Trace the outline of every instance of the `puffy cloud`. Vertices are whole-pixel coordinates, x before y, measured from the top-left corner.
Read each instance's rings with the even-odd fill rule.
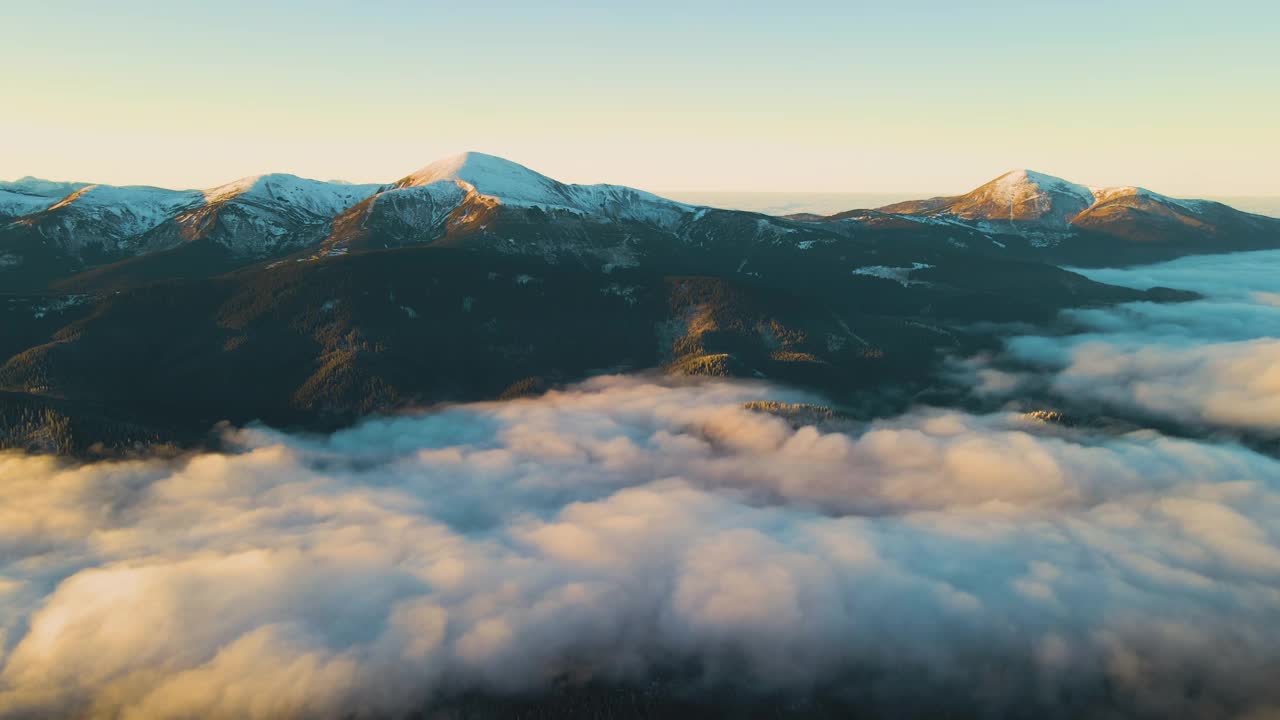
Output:
[[[169,460],[68,464],[46,458],[0,455],[0,716],[205,717],[391,716],[466,692],[539,691],[559,682],[641,683],[658,676],[689,690],[830,697],[896,714],[936,702],[963,711],[1074,716],[1106,712],[1153,716],[1225,717],[1280,706],[1280,551],[1280,462],[1237,446],[1171,439],[1147,431],[1114,438],[1048,425],[1014,415],[923,411],[858,427],[799,427],[742,405],[755,399],[813,400],[792,391],[746,383],[667,384],[636,378],[604,378],[538,398],[375,420],[330,436],[293,436],[259,428],[234,432],[235,451]]]
[[[1265,339],[1178,348],[1163,346],[1130,347],[1102,340],[1072,346],[1067,361],[1051,383],[1056,392],[1066,397],[1096,401],[1111,407],[1129,408],[1188,424],[1239,428],[1274,435],[1280,432],[1280,339]],[[1027,353],[1031,343],[1024,342],[1014,346]]]
[[[1086,271],[1095,280],[1136,287],[1169,286],[1195,290],[1206,296],[1202,300],[1172,304],[1138,303],[1064,313],[1065,333],[1055,335],[1023,334],[1008,339],[1006,358],[1015,361],[1015,367],[981,358],[960,364],[961,376],[981,395],[1013,398],[1044,387],[1064,402],[1087,411],[1100,407],[1140,419],[1172,421],[1186,427],[1233,430],[1270,438],[1280,435],[1280,303],[1275,302],[1280,293],[1280,252],[1270,251],[1219,256],[1197,256],[1140,268]]]

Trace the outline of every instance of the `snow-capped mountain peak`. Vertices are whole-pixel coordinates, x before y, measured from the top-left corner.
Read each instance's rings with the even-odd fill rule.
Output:
[[[436,160],[408,176],[400,184],[408,185],[420,185],[445,180],[460,180],[472,183],[504,180],[521,184],[552,183],[557,182],[550,178],[520,164],[494,155],[473,151],[469,151]]]
[[[70,194],[88,186],[89,183],[48,181],[30,176],[26,176],[14,181],[0,181],[0,219],[16,217],[45,210]]]
[[[563,184],[517,163],[492,155],[476,152],[466,152],[433,162],[398,182],[396,187],[416,187],[442,182],[464,183],[478,193],[511,204],[547,205],[556,206],[567,205],[568,198]]]
[[[204,199],[199,191],[180,191],[148,186],[89,185],[74,192],[48,208],[48,213],[55,216],[60,235],[65,235],[67,244],[74,246],[83,243],[90,244],[101,238],[110,238],[114,243],[141,234],[155,227],[176,213],[201,205]],[[46,226],[46,232],[52,232],[52,226]]]
[[[131,255],[139,250],[142,236],[175,215],[203,204],[203,197],[199,191],[179,191],[147,186],[88,185],[14,220],[10,229],[20,235],[31,233],[42,244],[54,247],[71,258],[87,253],[98,257]]]
[[[34,196],[61,198],[93,183],[77,182],[51,181],[31,176],[25,176],[15,181],[6,181],[0,182],[0,191],[6,191]]]
[[[341,212],[378,191],[382,186],[374,184],[360,185],[313,180],[282,173],[273,173],[246,177],[202,192],[205,200],[209,205],[235,200],[242,200],[258,204],[286,205],[322,216],[331,216]]]
[[[1016,202],[1019,198],[1041,193],[1053,193],[1071,196],[1087,204],[1094,203],[1094,193],[1087,187],[1073,183],[1058,177],[1027,169],[1009,171],[988,184],[998,193],[1003,194],[1008,201]]]
[[[1088,188],[1045,173],[1022,169],[1008,172],[964,195],[952,198],[939,198],[926,210],[964,220],[987,221],[1030,222],[1049,227],[1066,227],[1072,218],[1092,205],[1095,200],[1093,192]]]
[[[1191,202],[1201,202],[1189,200],[1181,200],[1138,186],[1109,186],[1105,187],[1089,187],[1094,196],[1098,203],[1111,199],[1135,196],[1168,201]]]
[[[629,219],[671,224],[696,208],[629,187],[605,184],[589,185],[565,184],[510,160],[479,152],[467,152],[436,161],[402,179],[394,185],[398,189],[417,187],[438,187],[441,183],[483,196],[489,203],[516,208],[537,208],[549,211],[566,211],[579,215],[594,216],[610,220]]]
[[[117,186],[96,184],[86,186],[68,195],[53,205],[48,209],[53,210],[73,206],[79,208],[121,208],[136,212],[148,212],[165,213],[200,202],[201,194],[197,191],[179,191],[149,186]]]
[[[1004,174],[965,194],[901,202],[879,208],[877,222],[892,222],[894,218],[911,218],[914,222],[966,226],[991,237],[998,235],[1020,236],[1033,248],[1050,248],[1068,261],[1086,264],[1115,261],[1122,255],[1126,261],[1164,259],[1194,252],[1217,252],[1269,248],[1280,231],[1280,220],[1240,211],[1215,201],[1173,198],[1138,186],[1089,187],[1030,170],[1015,170]],[[1113,245],[1103,241],[1103,236],[1127,241]],[[1008,246],[1002,241],[993,240],[999,248]],[[836,214],[833,219],[843,219],[848,214]]]

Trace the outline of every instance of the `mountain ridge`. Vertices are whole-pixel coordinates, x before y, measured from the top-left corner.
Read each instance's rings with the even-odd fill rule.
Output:
[[[1051,263],[1088,265],[1129,264],[1167,260],[1184,255],[1280,248],[1280,219],[1242,211],[1216,201],[1174,198],[1137,186],[1100,187],[1080,185],[1049,174],[1017,169],[1003,174],[965,194],[899,202],[869,210],[851,210],[824,216],[805,214],[790,216],[801,221],[829,225],[847,232],[873,227],[889,227],[908,222],[967,228],[985,237],[984,249],[999,254],[1038,259]]]
[[[1079,213],[1119,197],[1138,196],[1164,203],[1179,204],[1193,211],[1196,205],[1211,201],[1174,198],[1139,186],[1090,186],[1074,183],[1057,176],[1028,169],[1020,169],[1007,172],[967,193],[953,196],[938,196],[923,200],[904,201],[876,208],[883,212],[908,214],[946,212],[970,219],[1003,219],[1003,206],[1008,205],[1010,220],[1034,221],[1043,219],[1048,214],[1050,222],[1069,222]],[[1075,213],[1045,213],[1048,208],[1044,205],[1036,206],[1029,201],[1050,200],[1055,196],[1067,198],[1084,207]],[[987,206],[994,206],[994,211],[986,212]]]
[[[601,270],[657,264],[681,272],[723,272],[730,261],[738,274],[760,273],[762,261],[791,263],[777,254],[821,250],[846,265],[905,267],[935,264],[926,256],[881,259],[891,237],[931,257],[956,250],[1012,260],[1072,264],[1144,261],[1194,253],[1260,249],[1280,245],[1280,220],[1244,213],[1211,201],[1175,199],[1138,187],[1095,188],[1032,170],[1009,171],[964,195],[940,197],[824,216],[802,215],[783,217],[686,204],[627,186],[567,184],[498,156],[472,151],[434,161],[390,183],[357,185],[308,179],[283,173],[250,176],[206,190],[180,191],[152,187],[59,183],[29,178],[0,187],[0,212],[28,211],[0,221],[0,289],[76,288],[81,273],[92,277],[91,286],[192,277],[297,255],[298,260],[420,244],[437,244],[572,263]],[[70,187],[64,198],[49,199]]]
[[[80,187],[61,206],[0,227],[0,258],[20,254],[0,278],[0,445],[82,453],[105,437],[119,453],[139,442],[198,443],[219,420],[268,422],[311,430],[349,423],[367,414],[447,401],[504,397],[613,370],[771,379],[811,387],[860,406],[907,403],[936,385],[940,363],[949,354],[975,352],[989,342],[971,329],[978,323],[1053,323],[1061,310],[1131,301],[1182,301],[1191,295],[1160,289],[1145,291],[1107,285],[1012,250],[979,228],[905,215],[875,214],[876,222],[807,221],[679,203],[621,185],[567,185],[500,158],[472,153],[440,161],[385,185],[350,186],[276,174],[252,176],[202,192]],[[171,209],[154,212],[107,202],[120,195]],[[130,222],[149,227],[124,237]]]

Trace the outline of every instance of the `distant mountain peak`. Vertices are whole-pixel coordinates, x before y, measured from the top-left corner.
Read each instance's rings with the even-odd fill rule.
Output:
[[[342,211],[375,193],[384,186],[373,184],[361,185],[314,180],[286,173],[269,173],[242,178],[233,182],[203,191],[205,202],[212,204],[242,199],[251,202],[271,204],[283,204],[319,215],[332,215]]]
[[[1088,188],[1049,174],[1027,169],[1020,169],[1007,172],[964,195],[903,203],[887,206],[882,209],[889,212],[904,212],[910,214],[941,214],[969,221],[992,221],[1031,222],[1054,227],[1066,227],[1074,217],[1095,203],[1094,193]]]
[[[182,191],[143,185],[131,186],[120,186],[100,184],[91,184],[77,189],[53,205],[48,209],[53,210],[69,207],[88,209],[121,209],[126,208],[131,212],[143,212],[154,213],[165,212],[194,203],[199,200],[199,193],[195,191]]]
[[[1021,183],[1028,182],[1037,184],[1043,182],[1047,183],[1060,182],[1065,182],[1062,178],[1025,168],[1009,170],[995,179],[1005,183]]]
[[[457,179],[465,180],[469,177],[482,177],[490,175],[506,175],[546,177],[520,164],[495,155],[474,151],[467,151],[435,160],[409,176],[418,181],[432,182],[440,180]]]
[[[277,173],[268,173],[244,177],[203,191],[205,197],[210,203],[242,195],[269,192],[273,186],[289,185],[316,182],[307,180],[291,174]]]
[[[28,175],[13,181],[0,181],[0,190],[28,195],[55,198],[61,198],[72,192],[91,185],[91,183],[81,182],[74,182],[52,181]]]
[[[470,151],[438,160],[403,178],[395,184],[396,188],[420,187],[447,181],[507,206],[568,210],[579,213],[612,215],[620,211],[627,215],[627,206],[646,205],[661,205],[665,214],[673,210],[686,211],[693,207],[657,196],[645,191],[625,186],[605,184],[582,185],[563,183],[520,164],[491,154]]]
[[[1094,194],[1089,188],[1049,174],[1027,169],[1011,170],[973,192],[978,194],[985,188],[992,188],[1004,194],[1007,199],[1016,202],[1021,198],[1039,193],[1054,193],[1072,196],[1088,205],[1094,203]]]
[[[557,181],[520,164],[491,154],[469,151],[435,161],[399,181],[397,187],[418,187],[440,182],[462,183],[481,194],[509,202],[558,205],[564,202],[563,185]]]

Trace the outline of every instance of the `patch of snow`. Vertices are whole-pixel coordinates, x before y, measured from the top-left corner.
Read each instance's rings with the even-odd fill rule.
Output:
[[[607,261],[602,264],[602,271],[607,274],[616,269],[638,267],[640,263],[633,250],[625,247],[601,248],[593,251],[592,254]]]
[[[51,206],[57,202],[58,198],[21,193],[0,189],[0,216],[7,217],[17,217],[41,211]]]
[[[859,342],[865,347],[870,348],[871,344],[864,338],[852,330],[846,322],[837,315],[833,314],[833,318],[846,334]]]
[[[635,306],[638,301],[635,294],[639,288],[636,286],[625,286],[615,283],[601,288],[601,294],[607,296],[614,296],[622,298],[626,301],[628,305]]]
[[[433,240],[452,214],[467,197],[467,192],[455,184],[448,182],[437,182],[421,186],[397,187],[383,191],[374,196],[365,221],[374,218],[393,233],[426,241]]]
[[[775,220],[768,218],[758,218],[756,222],[756,229],[757,235],[769,236],[775,239],[779,238],[785,234],[790,234],[798,231],[795,228],[780,224]]]
[[[905,324],[938,334],[949,338],[958,346],[960,341],[952,331],[934,325],[912,320],[906,320]]]
[[[913,262],[910,267],[880,266],[867,266],[854,269],[851,274],[881,278],[893,281],[907,287],[913,284],[910,278],[911,272],[934,267],[928,263]]]
[[[90,295],[80,294],[78,295],[69,295],[50,300],[40,303],[36,303],[31,306],[35,320],[44,318],[47,314],[60,312],[83,304],[88,301],[91,297]]]

